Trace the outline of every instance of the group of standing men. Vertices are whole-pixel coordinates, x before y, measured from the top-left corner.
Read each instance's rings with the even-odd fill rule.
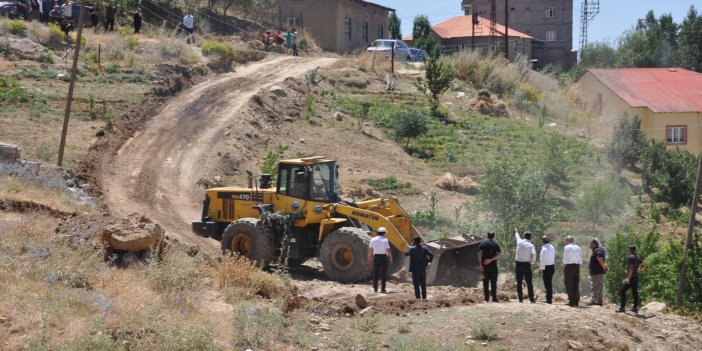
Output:
[[[536,260],[536,247],[531,243],[532,233],[528,231],[524,233],[524,239],[515,228],[516,251],[515,256],[515,274],[517,289],[517,295],[519,302],[523,302],[523,282],[526,282],[529,301],[535,303],[532,275],[532,267]],[[495,240],[495,231],[489,231],[486,239],[481,242],[478,253],[479,268],[483,275],[484,298],[487,303],[491,298],[493,302],[498,302],[496,290],[498,274],[497,262],[501,257],[501,250],[499,245]],[[563,273],[565,286],[568,297],[568,306],[575,307],[579,306],[580,294],[579,286],[580,280],[580,269],[582,262],[582,251],[572,236],[566,237],[561,269]],[[591,279],[591,298],[590,305],[603,305],[603,298],[604,276],[609,270],[607,263],[608,255],[606,250],[597,238],[593,238],[589,244],[591,255],[588,266]],[[627,275],[620,293],[620,307],[616,312],[624,312],[626,304],[626,293],[631,288],[633,297],[633,312],[638,312],[639,303],[638,294],[638,272],[642,270],[644,266],[642,261],[636,254],[636,246],[632,245],[629,249],[629,255],[627,261]],[[555,272],[556,251],[548,236],[542,236],[543,245],[539,257],[539,274],[542,278],[546,292],[546,303],[551,304],[553,297],[553,288],[552,279]]]
[[[281,48],[285,44],[289,54],[295,56],[299,56],[298,47],[298,33],[294,27],[292,30],[288,30],[285,34],[279,29],[274,37],[272,36],[270,31],[264,32],[262,36],[262,42],[267,50],[271,45],[275,45]]]

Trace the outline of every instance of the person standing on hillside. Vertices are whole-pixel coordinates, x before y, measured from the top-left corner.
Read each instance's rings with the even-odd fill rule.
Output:
[[[98,12],[99,10],[97,6],[97,3],[93,3],[89,12],[89,15],[91,20],[91,24],[93,28],[93,32],[96,33],[98,32]]]
[[[114,31],[114,27],[116,10],[112,5],[111,2],[106,2],[108,3],[103,3],[105,10],[104,31],[107,32],[109,27],[109,31]]]
[[[292,34],[291,30],[289,30],[285,33],[286,47],[288,50],[288,54],[291,54],[292,44]]]
[[[134,11],[133,16],[133,21],[134,31],[135,35],[140,33],[140,29],[142,25],[142,16],[141,11],[142,10],[138,9]]]
[[[493,302],[497,303],[498,301],[496,293],[496,289],[498,274],[497,260],[501,257],[501,250],[499,244],[494,240],[495,236],[495,231],[488,231],[487,238],[480,243],[477,256],[480,272],[483,272],[483,281],[484,301],[488,302],[491,294]]]
[[[295,56],[299,56],[298,47],[298,34],[295,28],[293,28],[292,31],[292,55]]]
[[[567,303],[571,307],[578,307],[580,296],[579,291],[580,269],[582,262],[582,255],[581,248],[574,243],[574,238],[571,236],[566,236],[566,245],[564,249],[563,262],[562,271],[564,275],[564,281],[569,302]]]
[[[409,271],[412,275],[412,279],[414,287],[415,295],[416,299],[427,299],[426,286],[426,272],[427,268],[431,263],[434,256],[427,247],[421,244],[421,238],[416,236],[413,240],[413,246],[405,254],[405,256],[409,256],[410,260],[409,265]]]
[[[368,255],[368,263],[373,265],[372,277],[374,292],[378,293],[378,280],[381,280],[381,293],[387,293],[386,288],[388,265],[393,263],[390,245],[385,235],[388,230],[384,227],[379,227],[377,231],[377,236],[370,240]]]
[[[601,244],[597,238],[593,238],[589,244],[592,251],[588,267],[591,279],[591,298],[590,305],[596,305],[603,306],[603,287],[605,274],[609,271],[609,269],[606,263],[607,256],[606,249]]]
[[[644,269],[645,265],[636,253],[637,248],[634,244],[629,247],[629,255],[627,259],[627,275],[620,293],[620,308],[615,312],[625,312],[626,300],[626,294],[629,289],[632,289],[633,305],[632,312],[638,313],[639,301],[638,293],[639,273]]]
[[[194,18],[191,11],[188,11],[186,15],[183,19],[182,23],[187,36],[187,43],[190,44],[191,42],[191,37],[193,45],[195,43],[194,34]]]
[[[532,266],[536,258],[536,253],[534,245],[530,241],[533,234],[529,231],[524,232],[524,239],[521,238],[517,228],[515,228],[516,252],[515,256],[516,264],[516,271],[517,293],[519,302],[523,303],[522,284],[523,280],[526,280],[529,299],[531,303],[535,303],[532,276]]]
[[[539,274],[542,276],[546,293],[546,303],[551,304],[552,302],[553,290],[552,279],[555,272],[555,258],[556,254],[555,249],[551,243],[550,245],[550,240],[548,236],[543,236],[542,241],[543,245],[540,254],[540,260]]]

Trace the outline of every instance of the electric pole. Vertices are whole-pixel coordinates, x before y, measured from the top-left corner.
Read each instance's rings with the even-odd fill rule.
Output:
[[[74,56],[72,65],[71,76],[68,93],[65,111],[62,131],[59,149],[58,160],[57,164],[60,168],[62,165],[65,145],[69,120],[70,115],[74,89],[77,72],[77,67],[81,42],[85,4],[85,0],[81,0],[81,3],[79,13],[79,21],[74,52]]]
[[[692,241],[692,236],[696,222],[696,217],[698,210],[699,196],[702,179],[702,153],[700,153],[694,193],[690,209],[690,215],[687,234],[680,271],[679,285],[678,287],[676,299],[676,307],[682,307],[683,301],[683,294],[686,277],[688,252]]]
[[[509,13],[508,0],[505,0],[505,26],[504,41],[505,39],[504,45],[505,57],[509,63],[509,33],[508,35],[509,29]]]

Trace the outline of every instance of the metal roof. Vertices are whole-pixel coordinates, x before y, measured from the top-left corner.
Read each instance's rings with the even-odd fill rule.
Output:
[[[441,39],[459,38],[472,37],[470,36],[481,37],[489,37],[491,36],[489,24],[489,20],[479,16],[479,22],[476,26],[474,32],[472,28],[472,16],[457,16],[433,26],[432,29]],[[535,39],[527,34],[521,32],[509,27],[509,36],[514,37],[530,39]],[[506,26],[496,23],[496,36],[504,36]],[[403,38],[403,40],[412,40],[412,35]]]
[[[616,69],[590,69],[589,71],[594,77],[620,97],[631,107],[646,107],[655,112],[702,112],[702,74],[680,68],[618,68]]]

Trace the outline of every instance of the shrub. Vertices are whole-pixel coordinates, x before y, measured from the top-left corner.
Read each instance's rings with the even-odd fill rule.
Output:
[[[224,257],[217,268],[215,280],[219,289],[231,294],[237,294],[239,291],[248,296],[262,296],[268,298],[278,296],[283,287],[278,277],[260,270],[253,262],[242,256],[233,255]]]
[[[425,80],[418,78],[416,85],[419,90],[430,98],[432,115],[436,117],[439,106],[439,97],[449,89],[451,83],[456,75],[454,69],[449,65],[432,55],[426,63]]]
[[[642,176],[645,186],[649,191],[653,188],[657,188],[658,192],[653,192],[653,196],[655,200],[668,202],[672,207],[679,207],[683,205],[688,205],[692,202],[692,197],[696,175],[697,160],[695,156],[687,151],[678,149],[672,150],[668,150],[663,142],[651,140],[645,146],[641,161]]]
[[[411,140],[427,132],[428,130],[428,125],[427,116],[422,112],[414,110],[402,112],[395,115],[393,124],[394,130],[394,134],[397,139],[406,139],[406,148],[409,148]]]
[[[215,40],[209,40],[202,44],[201,48],[203,55],[208,56],[217,55],[223,65],[231,65],[235,57],[234,49],[231,44]]]
[[[419,189],[415,188],[411,183],[407,182],[403,182],[399,180],[394,176],[390,176],[382,178],[367,179],[361,180],[361,183],[367,184],[371,186],[374,190],[381,191],[388,191],[391,193],[398,193],[404,195],[417,195],[423,192]]]
[[[133,35],[129,36],[126,42],[127,47],[128,47],[133,50],[139,46],[140,42],[139,38],[136,36]]]
[[[9,103],[24,102],[28,102],[33,96],[26,88],[20,85],[18,81],[12,78],[0,77],[0,104]]]
[[[265,350],[276,349],[274,346],[276,342],[284,342],[287,340],[286,329],[288,326],[288,321],[283,313],[279,310],[273,308],[257,307],[250,303],[242,303],[234,306],[233,330],[235,330],[233,344],[233,349],[237,349],[248,348]]]
[[[614,180],[608,179],[598,181],[585,188],[585,189],[576,206],[581,218],[591,222],[593,232],[596,226],[602,222],[603,218],[610,218],[623,212],[628,201],[629,194],[628,189],[624,187],[613,177]]]
[[[472,328],[473,330],[473,337],[478,340],[483,341],[493,341],[498,339],[498,334],[496,326],[493,324],[487,323],[485,324],[480,324],[476,327]]]
[[[23,33],[26,29],[26,25],[24,21],[19,19],[9,21],[6,25],[6,30],[7,30],[11,33],[15,34],[19,34]]]
[[[643,150],[645,145],[645,137],[640,128],[641,123],[637,115],[630,121],[626,113],[614,131],[611,142],[607,147],[607,153],[609,160],[615,163],[619,169],[626,167],[631,167],[635,166],[641,156]]]
[[[162,260],[152,260],[147,271],[147,278],[152,288],[157,291],[165,293],[180,294],[187,293],[193,291],[198,287],[200,280],[197,273],[201,258],[198,256],[194,257],[190,257],[184,248],[176,247],[172,245],[163,251]]]
[[[105,72],[111,74],[116,73],[119,71],[119,67],[115,64],[113,63],[111,63],[105,66]]]
[[[64,44],[66,39],[65,33],[61,30],[59,25],[55,23],[49,23],[48,26],[49,30],[48,37],[44,40],[46,40],[45,44],[49,46],[59,46]]]
[[[51,64],[55,63],[55,55],[54,51],[50,50],[45,50],[41,55],[41,60],[42,62],[47,64]]]

